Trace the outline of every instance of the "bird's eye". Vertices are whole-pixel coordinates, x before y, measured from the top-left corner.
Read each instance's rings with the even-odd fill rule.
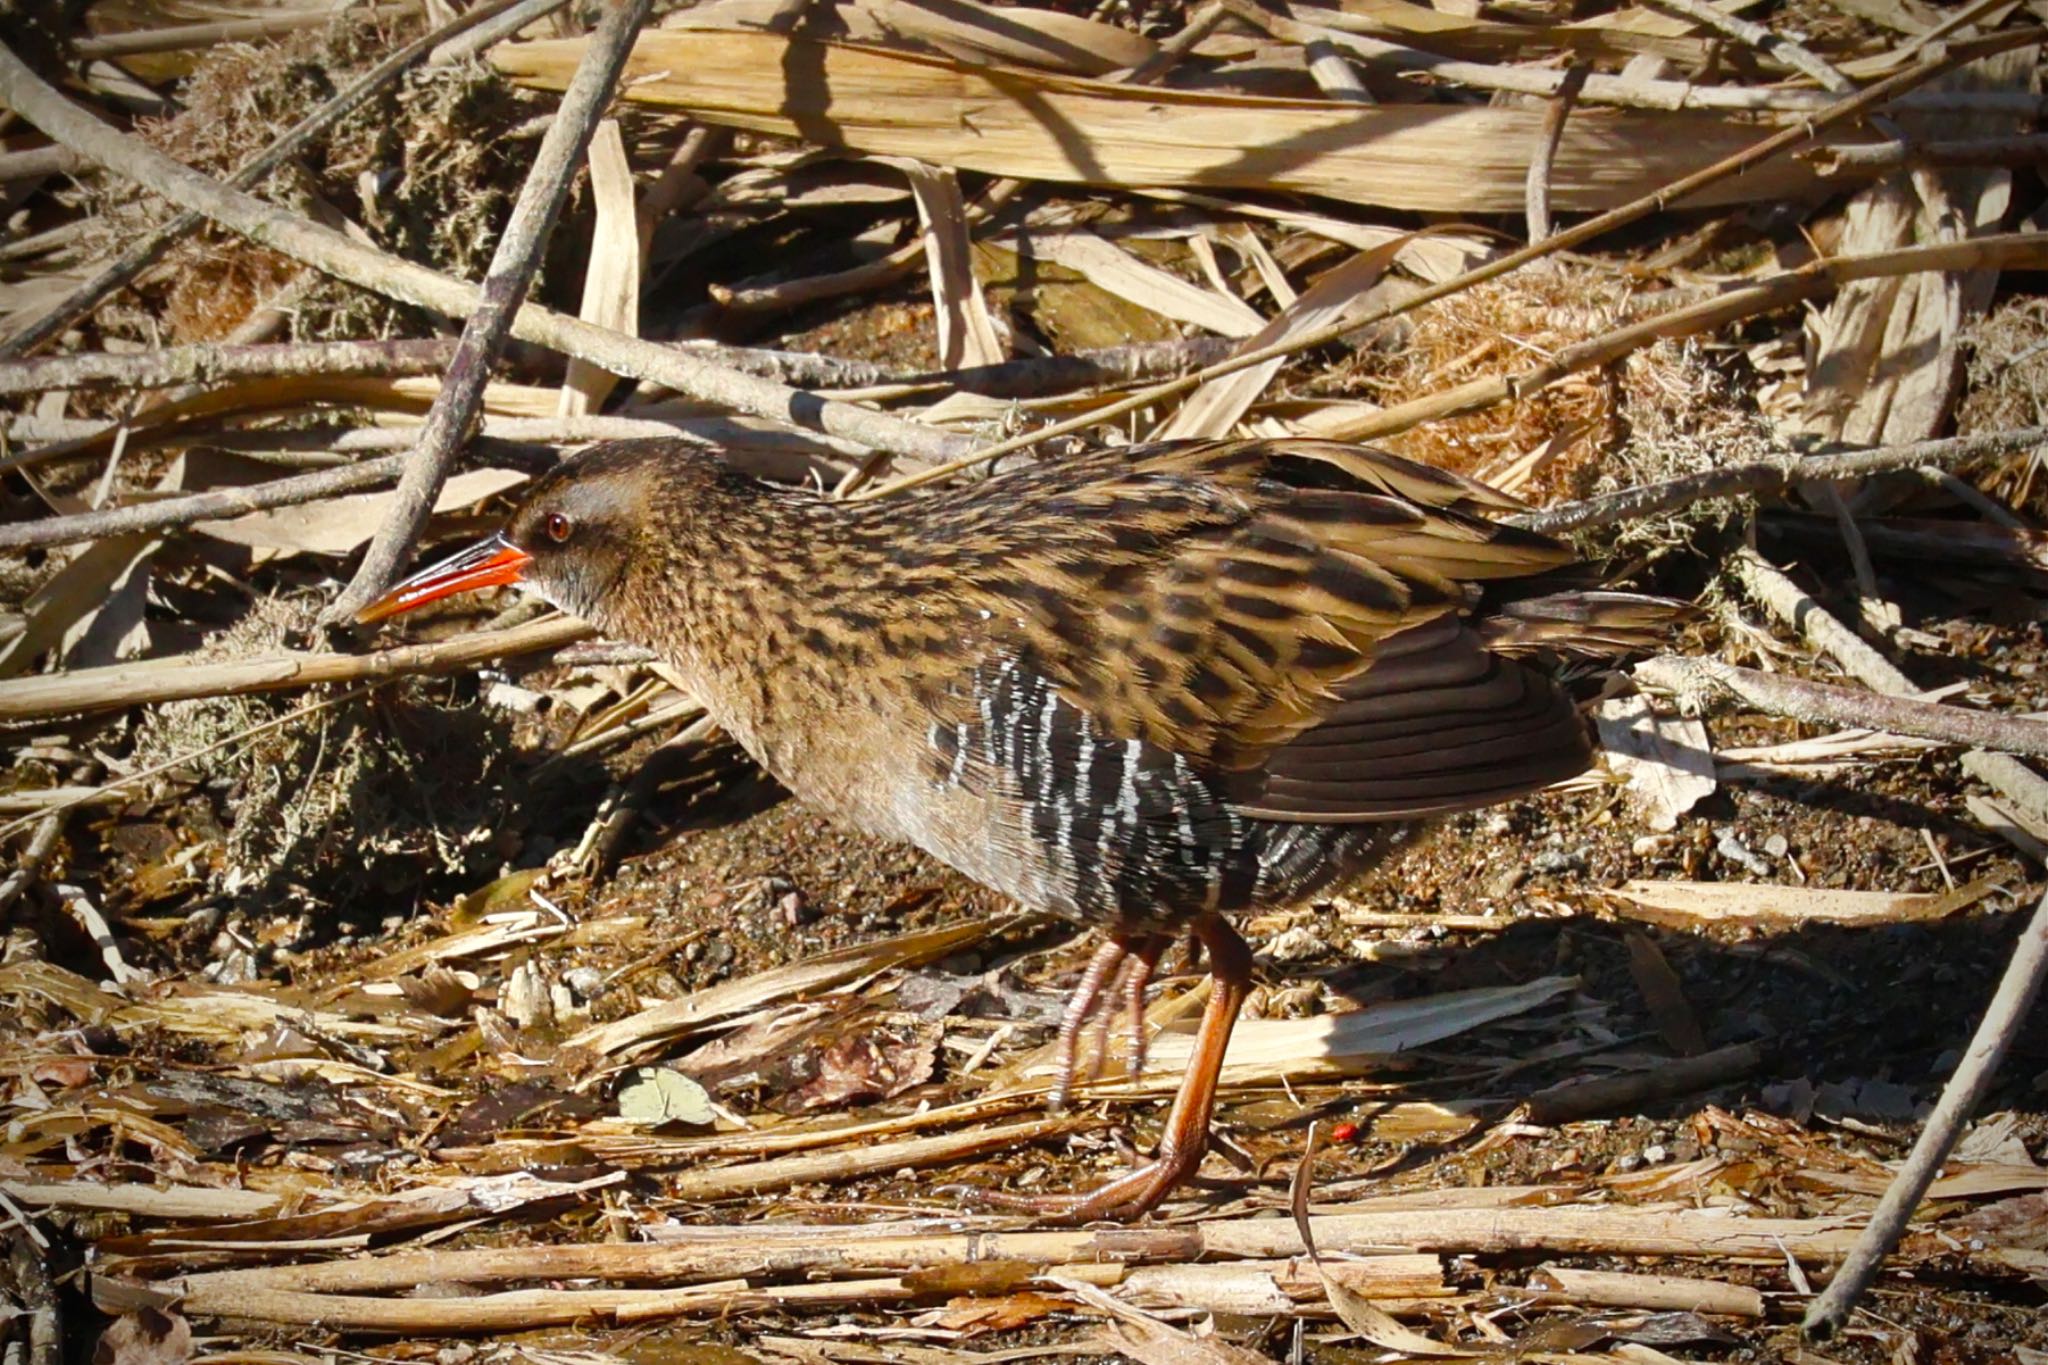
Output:
[[[551,512],[544,517],[543,526],[544,532],[550,540],[558,544],[567,542],[574,529],[571,519],[563,513]]]

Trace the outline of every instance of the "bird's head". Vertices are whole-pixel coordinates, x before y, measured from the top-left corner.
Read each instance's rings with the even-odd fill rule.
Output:
[[[535,482],[501,532],[413,575],[357,614],[358,623],[370,623],[462,592],[514,584],[571,614],[604,626],[608,603],[636,559],[659,559],[665,520],[659,510],[691,506],[691,485],[702,482],[716,458],[679,441],[642,441],[598,447],[566,461]]]

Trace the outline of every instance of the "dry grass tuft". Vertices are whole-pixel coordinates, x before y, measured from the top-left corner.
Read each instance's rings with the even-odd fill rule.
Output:
[[[494,865],[491,820],[509,747],[500,722],[479,705],[445,703],[448,687],[415,683],[314,711],[303,719],[195,759],[175,771],[211,799],[227,835],[216,891],[324,905],[419,890],[423,880],[484,875]],[[153,708],[138,727],[133,757],[138,766],[165,763],[232,737],[305,704],[307,698],[256,696],[206,698]],[[313,631],[319,604],[311,599],[264,598],[242,621],[212,639],[198,657],[221,660],[268,652]]]
[[[2048,297],[2020,296],[2006,300],[1980,320],[1970,332],[1967,388],[1957,411],[1957,430],[1962,434],[1999,431],[2048,423]],[[2027,460],[2001,460],[1958,470],[1959,475],[1982,482],[1987,490],[2011,503],[2037,522],[2048,517],[2048,481],[2040,477],[2038,457]]]
[[[273,175],[259,193],[318,219],[340,213],[357,222],[383,250],[468,279],[482,275],[530,159],[533,143],[520,130],[534,101],[482,66],[460,65],[414,76],[357,110],[298,165]],[[403,28],[348,17],[263,44],[220,43],[209,49],[179,90],[185,109],[174,118],[139,124],[138,133],[178,160],[224,178],[412,34],[413,18]],[[223,338],[300,269],[292,261],[210,228],[192,236],[157,269],[143,306],[108,312],[150,341],[150,319],[174,342],[199,342]],[[294,333],[302,341],[390,334],[402,309],[347,285],[323,281],[296,310]],[[172,216],[167,206],[121,182],[96,177],[85,192],[84,248],[88,256],[109,255]]]
[[[1759,457],[1772,446],[1769,421],[1758,412],[1746,386],[1728,373],[1697,339],[1668,339],[1641,348],[1605,371],[1574,375],[1513,404],[1421,426],[1386,442],[1400,453],[1443,467],[1498,480],[1515,460],[1550,444],[1557,448],[1517,491],[1536,505],[1574,499]],[[1628,295],[1613,273],[1555,260],[1452,295],[1411,316],[1398,344],[1364,356],[1365,372],[1346,379],[1388,405],[1428,396],[1468,381],[1533,368],[1562,349],[1612,330],[1628,321]],[[1724,506],[1704,503],[1684,514],[1689,524],[1722,519]],[[1669,523],[1630,528],[1659,542],[1675,537]]]

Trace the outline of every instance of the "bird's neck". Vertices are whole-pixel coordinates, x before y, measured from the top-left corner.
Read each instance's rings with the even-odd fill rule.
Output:
[[[774,771],[776,747],[811,723],[809,717],[839,705],[837,694],[859,683],[868,630],[886,592],[875,573],[879,548],[867,533],[871,518],[808,494],[734,478],[696,496],[682,530],[667,528],[630,561],[625,578],[603,606],[597,624],[609,635],[654,649],[718,722]]]

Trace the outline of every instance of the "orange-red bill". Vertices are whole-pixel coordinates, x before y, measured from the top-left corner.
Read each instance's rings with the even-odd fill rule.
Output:
[[[368,624],[462,592],[517,583],[533,556],[498,535],[477,544],[408,578],[356,614],[358,624]]]

